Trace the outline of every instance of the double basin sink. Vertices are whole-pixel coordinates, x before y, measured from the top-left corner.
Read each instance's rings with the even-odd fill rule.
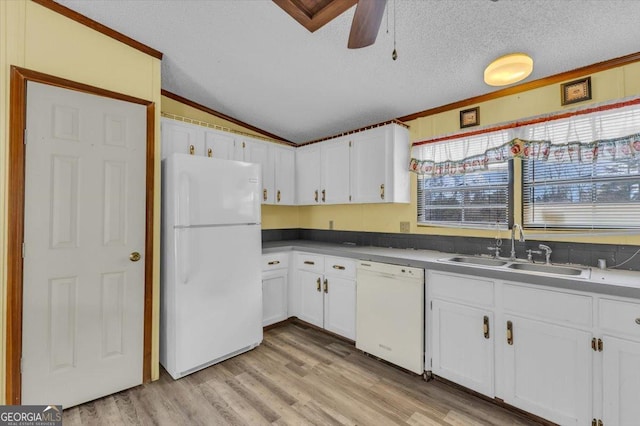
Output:
[[[577,268],[566,266],[561,266],[544,264],[524,263],[520,261],[513,261],[494,258],[477,257],[469,256],[456,256],[449,258],[441,259],[441,261],[463,264],[501,269],[508,269],[521,272],[548,274],[559,276],[568,276],[576,278],[588,278],[590,270],[586,269]]]

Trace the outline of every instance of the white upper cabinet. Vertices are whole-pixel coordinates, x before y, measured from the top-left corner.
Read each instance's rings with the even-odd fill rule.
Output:
[[[314,205],[320,203],[320,176],[321,170],[320,163],[321,159],[320,152],[320,144],[312,144],[295,149],[295,170],[296,192],[296,203],[299,205]]]
[[[410,180],[408,168],[409,156],[409,142],[408,129],[403,126],[394,123],[364,131],[351,135],[353,140],[351,148],[350,164],[351,168],[351,189],[352,203],[410,203]]]
[[[205,130],[204,135],[204,150],[203,154],[209,157],[232,160],[235,160],[235,138],[233,134],[220,131]]]
[[[294,148],[272,144],[270,147],[272,153],[271,157],[272,159],[274,174],[274,204],[281,205],[295,205],[295,153]]]
[[[243,161],[261,165],[262,175],[262,204],[274,204],[275,200],[274,187],[274,169],[269,147],[271,143],[261,141],[248,138],[242,138],[242,140],[237,146],[237,152],[236,159]]]
[[[321,177],[320,204],[344,204],[350,202],[350,139],[345,136],[325,142],[321,142],[321,159],[320,163],[321,171]]]
[[[269,142],[246,138],[242,138],[242,141],[237,144],[236,153],[236,158],[243,161],[260,164],[262,168],[263,189],[262,194],[262,204],[291,205],[295,204],[295,153],[294,148]]]
[[[262,166],[262,203],[278,205],[302,205],[368,203],[408,203],[410,199],[410,184],[408,168],[409,152],[408,130],[403,126],[393,123],[297,148],[283,145],[167,118],[162,118],[161,126],[162,144],[162,159],[175,152],[255,163]]]
[[[205,155],[204,148],[204,127],[169,119],[162,118],[161,122],[162,156],[163,159],[174,153],[180,153],[196,155]]]

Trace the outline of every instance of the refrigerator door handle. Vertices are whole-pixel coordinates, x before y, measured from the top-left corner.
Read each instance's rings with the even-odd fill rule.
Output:
[[[184,229],[177,229],[176,238],[176,252],[177,266],[178,278],[182,284],[187,284],[189,280],[190,264],[190,258],[188,238],[188,230]]]
[[[177,224],[185,226],[190,226],[190,176],[184,172],[179,174],[179,180],[178,203],[177,207],[178,211],[177,220]]]

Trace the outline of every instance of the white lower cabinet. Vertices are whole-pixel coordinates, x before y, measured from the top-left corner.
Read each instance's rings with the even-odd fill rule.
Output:
[[[487,396],[493,396],[494,388],[494,353],[493,334],[491,328],[493,321],[493,313],[485,310],[456,303],[452,303],[439,300],[432,300],[432,336],[433,340],[432,367],[433,373]]]
[[[427,354],[430,348],[432,356],[431,363],[433,373],[490,397],[494,396],[494,283],[490,280],[457,274],[427,271],[427,291],[431,298],[430,305],[430,315],[426,319],[426,324],[430,324],[432,348],[426,347]]]
[[[262,292],[263,326],[267,326],[284,320],[288,318],[288,265],[289,253],[276,253],[272,254],[264,254],[262,257]]]
[[[262,278],[263,296],[263,326],[270,325],[284,320],[288,318],[287,307],[288,270],[278,270],[264,273]]]
[[[300,298],[298,317],[304,321],[355,341],[356,311],[356,296],[355,261],[348,259],[330,256],[322,256],[302,253],[298,253],[296,262],[297,278],[299,284]]]
[[[504,328],[498,332],[503,337],[499,345],[503,351],[502,377],[504,378],[504,393],[502,397],[506,403],[562,425],[586,425],[591,421],[592,403],[592,387],[593,353],[590,348],[593,333],[537,320],[519,317],[514,315],[504,315],[503,320]]]
[[[426,318],[428,343],[425,350],[429,354],[433,373],[485,395],[501,399],[506,403],[553,422],[564,425],[637,425],[640,418],[640,303],[634,300],[542,286],[487,279],[475,276],[429,271],[427,277],[429,312]]]
[[[622,339],[605,335],[603,339],[603,360],[602,364],[603,376],[602,380],[604,400],[602,418],[605,425],[636,426],[640,420],[640,342]]]

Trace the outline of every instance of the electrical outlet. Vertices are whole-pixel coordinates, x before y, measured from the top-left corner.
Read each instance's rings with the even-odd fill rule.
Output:
[[[400,232],[405,233],[409,233],[410,231],[410,222],[406,221],[401,221],[400,224]]]
[[[334,222],[335,221],[331,220],[329,222],[329,230],[333,230],[334,228]]]

